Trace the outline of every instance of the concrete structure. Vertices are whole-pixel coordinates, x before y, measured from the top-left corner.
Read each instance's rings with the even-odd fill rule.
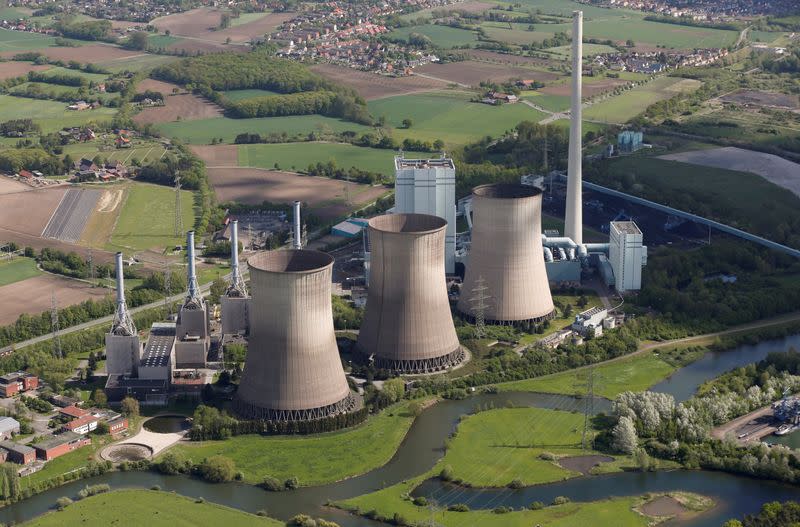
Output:
[[[0,418],[0,439],[5,440],[9,439],[20,432],[20,424],[15,418],[4,416]]]
[[[237,414],[248,419],[291,421],[321,419],[357,409],[361,402],[350,392],[339,356],[334,333],[331,297],[333,257],[322,252],[306,250],[283,250],[259,253],[248,260],[251,283],[251,333],[245,366],[234,404]]]
[[[32,448],[28,446],[19,444],[11,441],[6,440],[4,441],[0,441],[0,448],[7,452],[6,459],[11,462],[25,465],[33,462],[36,458],[36,451]]]
[[[619,292],[636,291],[641,289],[642,266],[646,265],[647,251],[643,244],[643,236],[641,231],[633,221],[623,221],[615,222],[611,221],[610,228],[609,261],[614,273],[614,287]]]
[[[118,402],[128,396],[134,397],[144,405],[166,405],[169,386],[169,380],[165,379],[141,379],[134,377],[129,377],[118,375],[109,375],[105,388],[105,392],[110,402]]]
[[[194,231],[189,231],[187,235],[188,287],[187,296],[179,312],[176,326],[175,363],[178,368],[200,368],[205,367],[209,344],[209,322],[208,307],[200,292],[196,276],[195,257]]]
[[[124,282],[123,256],[120,251],[116,255],[116,309],[110,332],[105,335],[106,357],[106,369],[109,374],[130,375],[135,375],[138,367],[141,354],[141,346],[135,325],[128,311],[125,299]]]
[[[221,299],[222,315],[222,334],[247,334],[249,330],[248,315],[248,307],[249,299],[246,285],[241,273],[238,251],[238,221],[234,219],[231,223],[231,279],[225,294]]]
[[[371,273],[366,312],[358,337],[357,348],[363,354],[374,359],[376,366],[404,373],[428,373],[452,367],[465,358],[456,335],[449,305],[444,269],[445,261],[445,234],[448,224],[444,219],[433,215],[411,214],[392,214],[372,218],[369,223],[369,236],[371,243]]]
[[[91,438],[72,432],[65,432],[33,445],[37,458],[47,461],[49,461],[77,449],[91,444]]]
[[[11,397],[18,394],[38,388],[38,377],[32,374],[23,371],[19,371],[0,376],[0,396],[5,397]]]
[[[642,148],[643,144],[643,136],[642,132],[638,132],[627,130],[618,134],[618,149],[620,153],[632,153]]]
[[[461,295],[458,304],[458,310],[471,317],[477,316],[475,309],[476,303],[482,300],[475,295],[482,295],[484,321],[491,323],[503,323],[538,322],[550,317],[554,310],[548,280],[542,243],[541,222],[542,192],[539,188],[517,184],[480,185],[473,190],[472,242]]]
[[[569,139],[567,190],[565,221],[565,237],[572,239],[577,245],[582,245],[582,83],[582,53],[583,13],[576,10],[573,14],[572,45],[572,52],[571,119]]]
[[[292,243],[293,249],[298,250],[302,249],[302,232],[301,225],[300,208],[301,204],[300,201],[293,201],[293,220]]]
[[[138,379],[156,379],[170,381],[175,364],[176,324],[168,322],[157,322],[152,324],[150,334],[142,358],[138,373]]]
[[[331,228],[331,234],[338,236],[350,238],[357,238],[368,225],[368,220],[361,218],[350,218],[339,223]]]
[[[584,337],[597,337],[602,335],[604,326],[609,324],[604,322],[608,317],[608,310],[601,307],[594,307],[576,315],[575,320],[571,326],[572,330]]]
[[[447,222],[445,237],[445,273],[452,274],[455,270],[456,230],[455,168],[452,159],[445,157],[429,159],[405,159],[402,154],[395,157],[395,212],[403,214],[425,214],[438,216]]]

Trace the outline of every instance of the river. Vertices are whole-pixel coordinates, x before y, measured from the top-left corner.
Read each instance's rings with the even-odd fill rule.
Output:
[[[389,463],[366,474],[336,483],[274,494],[243,483],[211,484],[183,476],[166,476],[150,472],[115,472],[65,485],[0,510],[0,521],[7,524],[25,521],[50,510],[59,496],[75,496],[86,484],[107,483],[115,488],[159,486],[163,489],[252,512],[267,510],[270,516],[286,519],[299,512],[332,520],[344,527],[363,527],[381,525],[375,522],[323,506],[327,500],[340,500],[368,493],[419,475],[430,469],[444,453],[443,443],[454,429],[461,415],[472,412],[477,406],[529,406],[570,411],[582,411],[586,401],[569,396],[511,392],[499,394],[483,394],[459,401],[446,400],[427,409],[418,417],[396,454]],[[706,513],[681,524],[696,527],[719,525],[726,519],[757,511],[762,503],[772,500],[800,499],[800,488],[725,474],[702,471],[672,471],[648,473],[623,473],[581,478],[517,490],[454,489],[435,481],[427,481],[416,491],[437,498],[444,503],[468,502],[472,508],[527,505],[536,500],[546,502],[559,495],[567,496],[576,501],[596,500],[614,496],[638,495],[648,491],[687,490],[714,497],[721,505]],[[708,355],[676,372],[669,380],[656,385],[653,389],[673,394],[679,400],[687,399],[699,384],[729,369],[759,360],[772,351],[785,351],[791,346],[800,347],[800,334],[785,338]],[[598,398],[594,402],[595,411],[610,411],[610,401]]]

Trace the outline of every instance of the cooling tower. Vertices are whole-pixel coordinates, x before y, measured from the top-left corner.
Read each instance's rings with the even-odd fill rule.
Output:
[[[549,317],[554,310],[545,267],[541,235],[541,221],[542,191],[535,187],[512,184],[481,185],[473,189],[472,210],[472,242],[458,309],[471,317],[479,317],[479,308],[486,323],[507,323],[542,320]],[[478,307],[483,302],[484,308]]]
[[[250,309],[250,338],[245,366],[235,402],[236,411],[247,419],[294,421],[318,419],[357,409],[361,402],[350,392],[340,360],[333,327],[331,292],[333,257],[321,252],[308,250],[283,250],[258,253],[249,259],[251,304]]]
[[[374,359],[376,366],[404,373],[428,373],[452,367],[465,358],[456,335],[449,305],[445,276],[444,250],[447,221],[437,216],[418,214],[393,214],[372,218],[369,222],[369,236],[371,247],[370,279],[365,317],[361,327],[357,345],[360,352]]]
[[[582,83],[582,51],[583,13],[576,10],[573,14],[572,49],[572,75],[571,116],[569,142],[567,190],[565,221],[565,237],[572,239],[578,246],[582,245]]]

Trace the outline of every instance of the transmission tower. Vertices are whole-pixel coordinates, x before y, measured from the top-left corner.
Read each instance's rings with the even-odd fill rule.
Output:
[[[95,270],[93,262],[93,252],[91,248],[89,248],[88,253],[88,259],[89,277],[91,281],[94,281],[95,277]]]
[[[62,350],[60,338],[59,320],[58,313],[58,309],[55,292],[51,292],[51,326],[53,338],[53,355],[58,358],[62,358]]]
[[[587,394],[585,402],[584,415],[584,424],[581,443],[583,451],[587,449],[587,438],[591,419],[594,414],[594,375],[595,369],[593,364],[589,368],[587,383]]]
[[[177,237],[182,236],[184,228],[183,227],[182,215],[181,200],[181,195],[180,188],[181,190],[180,178],[179,174],[176,174],[175,179],[175,221],[174,228],[175,226],[174,235]]]
[[[488,306],[486,292],[489,288],[485,285],[485,281],[481,274],[476,281],[475,286],[472,290],[473,295],[470,299],[471,305],[471,309],[475,322],[475,338],[482,338],[486,336],[485,319],[485,313]]]
[[[167,262],[165,271],[164,280],[164,285],[165,293],[164,302],[165,312],[168,318],[171,315],[170,302],[169,300],[171,296],[171,272],[169,262]]]

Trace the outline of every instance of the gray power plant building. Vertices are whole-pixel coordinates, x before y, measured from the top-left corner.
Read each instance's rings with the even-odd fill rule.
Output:
[[[481,317],[488,323],[504,324],[530,321],[537,322],[550,317],[554,310],[545,264],[541,234],[542,192],[539,188],[517,184],[494,184],[479,186],[473,189],[472,212],[472,242],[461,294],[458,305],[458,311],[474,318]]]
[[[242,276],[239,264],[238,245],[238,220],[233,220],[231,224],[231,276],[229,285],[224,295],[221,299],[222,318],[222,333],[226,335],[237,334],[247,334],[249,330],[248,311],[249,299],[246,285]]]
[[[176,328],[175,359],[177,368],[205,368],[210,339],[208,307],[200,292],[196,276],[194,231],[188,231],[187,236],[188,286],[187,297],[179,310]]]
[[[128,311],[125,299],[124,284],[123,256],[120,251],[116,255],[116,309],[110,332],[106,334],[105,341],[107,361],[106,368],[109,375],[136,375],[142,351],[140,342],[136,327]]]
[[[250,309],[250,334],[247,358],[234,404],[236,411],[242,418],[281,421],[298,421],[320,419],[358,409],[362,401],[350,392],[340,359],[334,332],[331,297],[333,257],[325,253],[308,250],[265,251],[249,258],[251,298]]]
[[[449,223],[441,217],[421,214],[391,214],[369,219],[369,237],[371,245],[371,270],[365,317],[357,341],[358,350],[375,361],[376,366],[404,373],[429,373],[449,368],[460,363],[465,356],[457,338],[449,305],[445,275],[445,234]]]

